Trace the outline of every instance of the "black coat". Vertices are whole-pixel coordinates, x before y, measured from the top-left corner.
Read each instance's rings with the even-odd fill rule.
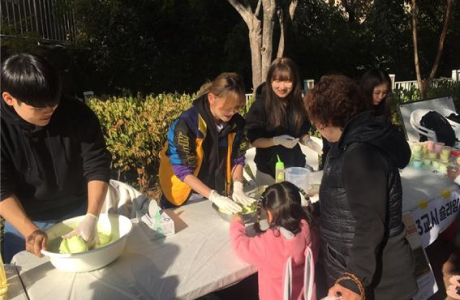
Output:
[[[87,201],[87,182],[93,180],[110,181],[110,154],[107,150],[97,116],[83,103],[74,99],[62,99],[54,113],[48,125],[41,127],[36,126],[27,122],[18,116],[14,109],[1,100],[1,201],[13,195],[19,199],[26,213],[33,221],[40,220],[53,220],[71,212],[82,205],[83,201]]]
[[[402,189],[398,168],[406,167],[410,158],[410,149],[402,133],[382,117],[374,117],[372,112],[367,112],[357,116],[347,124],[339,141],[332,146],[327,158],[320,190],[320,203],[321,209],[320,230],[323,243],[323,251],[328,282],[330,286],[345,272],[354,273],[366,288],[366,299],[386,299],[390,300],[409,299],[416,293],[417,289],[414,272],[414,262],[409,244],[405,237],[406,233],[402,218]],[[341,285],[358,292],[356,285],[351,281],[341,281]]]

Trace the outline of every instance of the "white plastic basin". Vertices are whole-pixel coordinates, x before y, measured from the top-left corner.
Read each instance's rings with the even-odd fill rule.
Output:
[[[40,251],[45,255],[49,257],[53,266],[60,270],[67,272],[86,272],[98,269],[107,265],[116,259],[123,252],[127,238],[132,229],[132,223],[128,218],[121,215],[107,214],[101,214],[98,223],[98,231],[103,232],[110,232],[112,235],[112,241],[108,244],[102,247],[85,252],[72,254],[63,254],[59,253],[59,245],[62,240],[61,236],[69,232],[74,228],[83,220],[84,216],[75,217],[54,225],[46,230],[48,238],[47,250]]]

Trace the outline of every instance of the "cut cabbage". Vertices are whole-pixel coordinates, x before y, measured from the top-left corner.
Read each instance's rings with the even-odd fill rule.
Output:
[[[107,235],[102,233],[98,232],[98,237],[99,241],[96,245],[95,248],[99,248],[104,246],[108,244],[112,241],[112,235],[110,234]]]
[[[65,239],[63,239],[61,243],[59,248],[59,252],[63,254],[71,254],[85,252],[91,250],[88,246],[85,240],[79,236],[75,236]],[[111,242],[113,237],[112,234],[105,234],[98,232],[99,242],[93,248],[99,248],[105,246]]]
[[[88,247],[86,241],[82,238],[79,236],[73,236],[67,239],[63,239],[60,245],[59,250],[60,253],[67,254],[79,253],[88,251]]]
[[[242,207],[242,214],[248,214],[253,213],[256,211],[257,207],[257,202],[255,202],[249,205],[245,206],[239,203],[236,203]],[[226,214],[231,214],[233,213],[229,211],[218,207],[218,210],[223,213]]]

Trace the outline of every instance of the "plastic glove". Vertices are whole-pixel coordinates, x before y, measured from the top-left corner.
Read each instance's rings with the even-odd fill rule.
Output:
[[[247,206],[255,202],[257,200],[255,199],[250,197],[245,194],[243,190],[243,183],[239,181],[235,181],[233,185],[233,192],[232,197],[234,201],[243,205],[243,206]]]
[[[87,213],[83,220],[82,220],[74,230],[67,234],[61,237],[64,238],[69,238],[76,235],[81,236],[88,244],[88,246],[93,245],[98,242],[97,226],[98,218],[98,217],[92,214],[88,213]]]
[[[321,155],[323,154],[322,148],[319,144],[314,141],[307,135],[302,139],[301,143],[314,151]]]
[[[273,141],[274,145],[282,145],[283,147],[291,149],[296,146],[299,140],[300,139],[287,135],[280,135],[282,136],[277,136],[273,137]]]
[[[242,211],[242,207],[234,202],[230,198],[219,195],[215,190],[212,190],[210,196],[209,195],[209,200],[213,203],[219,208],[223,210],[227,211],[233,214],[234,214],[238,213]]]

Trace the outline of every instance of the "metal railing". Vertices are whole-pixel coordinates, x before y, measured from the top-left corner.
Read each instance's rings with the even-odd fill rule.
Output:
[[[4,36],[15,36],[34,32],[39,34],[43,40],[60,41],[75,41],[77,33],[76,29],[74,12],[70,7],[66,5],[66,1],[56,0],[0,0],[1,4],[2,30],[1,34]]]
[[[392,89],[397,89],[410,90],[414,88],[418,89],[418,84],[417,80],[405,81],[395,81],[396,76],[394,75],[396,74],[389,74],[390,78],[392,82]],[[445,81],[458,82],[460,81],[460,70],[452,70],[452,77],[450,78],[438,78],[433,80],[431,84],[435,87],[440,83]],[[307,79],[309,80],[304,80],[304,90],[308,90],[307,91],[313,87],[315,83],[313,79]]]

